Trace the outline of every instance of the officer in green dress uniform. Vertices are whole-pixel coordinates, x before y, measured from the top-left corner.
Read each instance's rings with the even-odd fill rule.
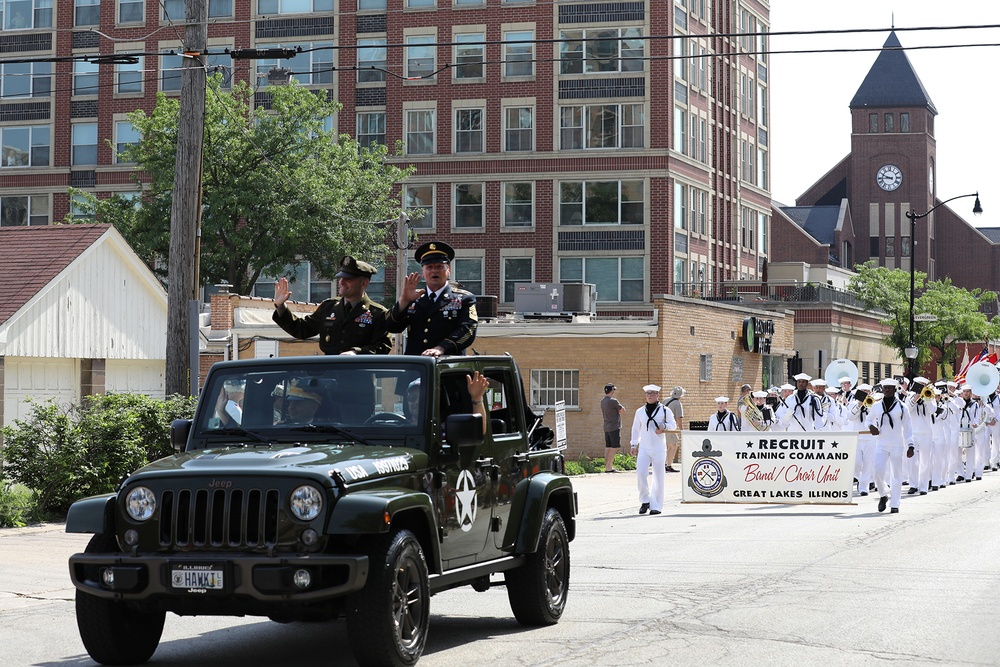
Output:
[[[420,246],[415,252],[415,259],[421,266],[421,272],[408,275],[400,288],[397,301],[390,310],[386,325],[389,332],[398,333],[407,330],[407,336],[404,354],[434,356],[462,354],[474,342],[478,321],[475,296],[469,292],[451,286],[448,281],[450,274],[450,262],[454,259],[455,251],[450,245],[439,241],[431,241]],[[421,276],[426,284],[426,289],[417,289]]]
[[[304,317],[298,317],[284,306],[291,294],[287,279],[283,277],[276,282],[274,301],[275,310],[272,318],[282,329],[295,338],[306,339],[318,335],[321,350],[326,354],[388,354],[392,347],[392,337],[386,329],[387,308],[371,300],[365,292],[371,278],[378,270],[371,265],[347,255],[341,261],[337,275],[338,283],[338,296],[323,301],[314,312]]]

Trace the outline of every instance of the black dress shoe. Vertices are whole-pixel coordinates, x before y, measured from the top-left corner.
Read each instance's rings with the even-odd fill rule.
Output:
[[[642,503],[639,509],[639,514],[645,514],[648,510],[649,512],[649,503]]]
[[[888,500],[888,496],[881,496],[878,503],[878,511],[883,512],[886,508]]]
[[[969,483],[974,480],[971,478],[967,478],[969,479],[965,479],[966,484],[967,483]]]
[[[899,513],[899,508],[893,507],[895,508],[891,508],[890,511],[891,514],[895,513]]]
[[[907,494],[910,495],[916,494],[918,491],[919,490],[915,487],[911,487],[908,491]]]
[[[868,491],[873,491],[877,490],[877,488],[875,484],[870,482]]]
[[[922,495],[927,495],[928,492],[926,491],[921,491],[920,490],[919,495],[924,496]]]
[[[867,496],[868,494],[868,492],[867,491],[863,491],[858,495],[863,496]]]
[[[977,481],[981,481],[982,479],[982,478],[980,475],[979,477],[975,477],[976,482]]]
[[[678,473],[679,471],[675,469],[671,466],[667,466],[665,469],[665,472],[670,473]]]
[[[649,514],[652,515],[657,515],[661,514],[661,511],[659,510],[650,510]]]
[[[964,476],[960,475],[956,478],[957,483],[958,482],[960,482],[965,481],[965,480]]]

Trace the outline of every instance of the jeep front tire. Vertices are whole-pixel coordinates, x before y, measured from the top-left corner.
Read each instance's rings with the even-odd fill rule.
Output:
[[[505,573],[509,601],[515,617],[522,625],[549,625],[557,623],[565,608],[568,593],[570,569],[569,541],[562,517],[556,509],[548,508],[544,517],[540,533],[538,547],[534,553],[528,554],[525,565]]]

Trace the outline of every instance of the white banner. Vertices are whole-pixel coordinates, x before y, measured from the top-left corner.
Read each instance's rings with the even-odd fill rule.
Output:
[[[684,430],[681,442],[682,457],[681,463],[685,478],[682,488],[682,502],[797,503],[848,504],[852,502],[853,477],[856,457],[857,432],[717,432]]]

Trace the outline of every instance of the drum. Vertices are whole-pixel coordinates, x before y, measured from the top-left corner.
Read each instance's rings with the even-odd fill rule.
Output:
[[[973,430],[968,427],[963,427],[959,429],[958,438],[959,447],[963,449],[969,448],[973,446]]]

